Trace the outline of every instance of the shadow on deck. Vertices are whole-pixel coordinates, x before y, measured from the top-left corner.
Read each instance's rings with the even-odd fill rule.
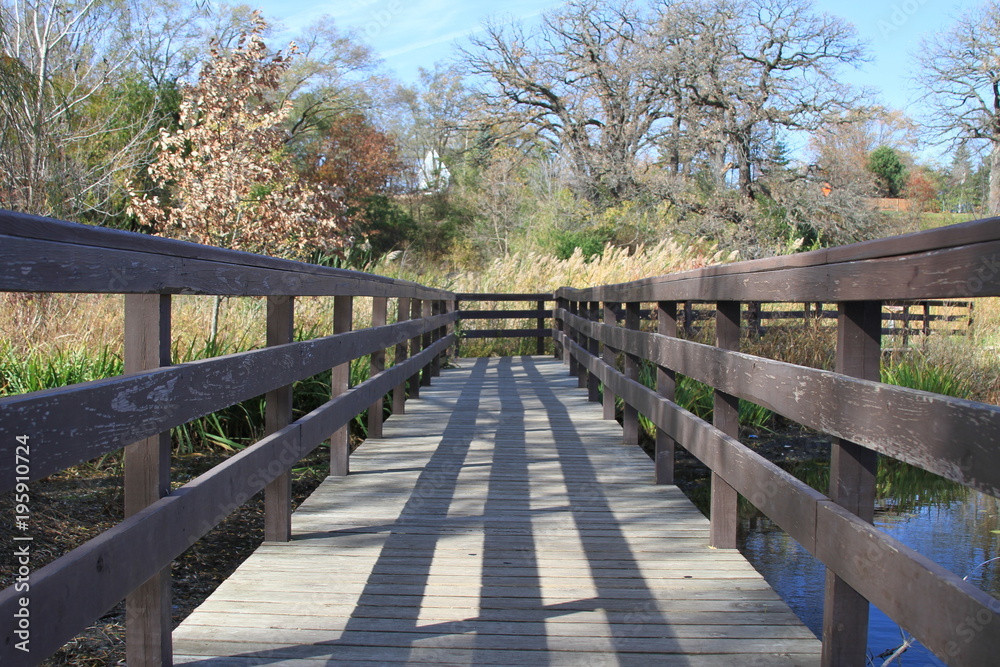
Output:
[[[263,544],[174,634],[175,663],[206,666],[358,664],[569,665],[779,665],[818,664],[820,644],[737,551],[708,548],[709,523],[675,486],[654,486],[652,462],[637,448],[622,446],[621,426],[603,417],[561,362],[541,357],[462,360],[462,368],[447,370],[384,427],[384,438],[367,440],[351,457],[351,475],[328,478],[294,515],[292,542]]]

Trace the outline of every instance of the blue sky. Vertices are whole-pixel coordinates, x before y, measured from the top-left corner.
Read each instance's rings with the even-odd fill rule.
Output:
[[[454,45],[479,28],[483,20],[491,16],[512,16],[530,23],[544,11],[562,3],[542,0],[507,0],[483,3],[454,0],[346,0],[335,2],[312,0],[263,0],[261,6],[268,18],[280,20],[291,35],[324,14],[332,15],[340,28],[353,30],[383,58],[386,66],[405,82],[415,82],[419,67],[430,68],[436,62],[452,57]],[[917,94],[910,80],[913,56],[923,36],[945,28],[964,11],[979,4],[979,0],[814,0],[817,9],[841,17],[854,25],[860,38],[868,44],[872,61],[864,64],[858,70],[844,69],[844,80],[876,91],[878,103],[919,116],[919,108],[914,104]],[[937,149],[921,150],[923,158],[933,161],[942,158]],[[794,138],[790,147],[794,150],[802,148]]]
[[[452,45],[477,29],[482,20],[492,15],[509,15],[532,21],[544,10],[562,3],[533,0],[506,0],[499,2],[480,3],[455,0],[344,0],[336,3],[311,0],[265,0],[261,5],[268,18],[278,19],[290,30],[299,29],[325,13],[333,16],[339,26],[356,30],[383,58],[387,66],[406,82],[415,80],[418,67],[428,67],[452,54]],[[919,47],[921,36],[946,26],[965,9],[976,5],[976,0],[816,0],[817,8],[843,18],[854,24],[861,38],[868,42],[874,59],[860,71],[847,74],[848,79],[881,92],[883,104],[905,110],[915,96],[908,81],[912,53]]]

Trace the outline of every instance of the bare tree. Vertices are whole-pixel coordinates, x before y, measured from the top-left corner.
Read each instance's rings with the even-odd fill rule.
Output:
[[[653,147],[658,126],[670,116],[670,100],[651,70],[657,61],[659,45],[650,40],[649,16],[629,1],[572,0],[558,10],[543,15],[540,29],[527,35],[520,24],[487,23],[482,36],[473,37],[471,47],[463,52],[469,71],[490,81],[481,91],[486,106],[535,130],[537,136],[570,161],[577,179],[577,190],[590,201],[615,203],[635,193],[638,156]]]
[[[766,149],[757,138],[773,136],[773,129],[814,131],[842,118],[843,114],[858,107],[865,98],[837,80],[839,65],[855,65],[864,59],[865,51],[852,26],[841,19],[815,11],[812,0],[668,0],[661,5],[661,25],[665,22],[671,35],[680,30],[691,37],[683,59],[693,69],[681,82],[693,103],[710,122],[711,131],[724,139],[738,173],[738,188],[743,195],[753,199],[757,168]]]
[[[296,57],[282,77],[280,105],[292,101],[288,122],[290,141],[307,141],[320,133],[342,114],[363,112],[372,106],[373,91],[381,87],[377,70],[380,62],[372,49],[356,40],[352,34],[341,31],[330,16],[323,16],[294,40],[298,50]]]
[[[990,151],[990,171],[988,215],[1000,215],[1000,2],[989,0],[964,14],[949,29],[925,39],[917,55],[920,71],[917,79],[925,91],[922,100],[930,111],[925,121],[926,127],[941,141],[958,143],[985,142]]]
[[[888,146],[900,153],[915,150],[917,146],[917,129],[915,123],[900,111],[880,108],[848,112],[840,120],[826,124],[811,134],[809,142],[810,155],[815,169],[833,188],[852,187],[871,194],[873,190],[872,175],[866,167],[870,154],[880,146]]]
[[[659,162],[676,174],[706,171],[720,181],[731,163],[737,168],[740,193],[752,200],[757,170],[769,148],[765,141],[781,130],[813,130],[857,105],[861,98],[835,78],[841,65],[858,63],[865,55],[852,26],[835,17],[815,11],[811,0],[662,0],[649,10],[627,0],[572,0],[557,11],[544,15],[540,29],[528,35],[520,25],[489,23],[464,54],[471,72],[489,79],[482,96],[488,107],[529,127],[570,161],[580,182],[579,190],[590,200],[617,202],[634,194],[642,166]]]
[[[163,113],[156,89],[136,71],[140,24],[135,18],[150,7],[104,0],[0,0],[0,11],[4,16],[5,29],[0,38],[0,57],[5,69],[20,72],[20,94],[6,96],[0,102],[0,167],[8,193],[5,206],[41,214],[104,221],[125,199],[125,184],[146,161]]]

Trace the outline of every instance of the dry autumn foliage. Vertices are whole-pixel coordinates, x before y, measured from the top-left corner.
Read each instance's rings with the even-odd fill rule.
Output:
[[[253,15],[253,30],[241,37],[236,48],[228,54],[214,47],[211,60],[203,67],[197,85],[186,88],[180,110],[180,128],[172,132],[161,130],[159,155],[148,171],[160,194],[132,192],[131,210],[141,222],[154,228],[158,233],[195,242],[294,258],[304,258],[312,249],[334,250],[342,245],[343,208],[330,184],[311,183],[296,176],[281,125],[290,112],[290,105],[277,106],[268,101],[278,89],[281,74],[288,68],[295,46],[291,44],[288,55],[268,53],[262,37],[267,25],[259,13]]]

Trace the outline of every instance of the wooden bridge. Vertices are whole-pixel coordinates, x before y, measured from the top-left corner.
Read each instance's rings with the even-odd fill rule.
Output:
[[[987,220],[853,246],[715,267],[621,284],[526,295],[455,294],[405,282],[0,211],[0,291],[125,293],[125,376],[0,399],[0,484],[20,504],[35,480],[125,445],[125,521],[44,567],[32,568],[29,534],[13,527],[15,551],[3,558],[20,580],[0,594],[0,664],[36,665],[125,597],[129,665],[229,665],[350,663],[511,664],[864,664],[869,601],[951,665],[992,665],[1000,651],[996,600],[871,526],[876,455],[891,456],[996,496],[1000,491],[1000,408],[878,383],[883,300],[965,299],[1000,295],[1000,221]],[[743,495],[828,567],[821,646],[735,550],[737,495]],[[173,633],[170,624],[170,562],[262,488],[266,495],[266,543]],[[267,348],[175,366],[170,363],[170,295],[181,293],[268,297]],[[837,369],[831,373],[739,353],[742,301],[838,303]],[[169,429],[251,397],[267,394],[267,437],[191,482],[171,491]],[[738,399],[746,399],[833,437],[830,494],[816,492],[738,442]],[[537,337],[540,353],[552,338],[554,356],[459,360],[459,368],[441,368],[462,335]],[[673,451],[683,446],[713,470],[710,521],[703,519],[673,485]],[[289,469],[326,439],[330,444],[330,476],[292,517]],[[294,296],[333,295],[332,336],[292,343]],[[714,303],[714,346],[678,338],[678,302]],[[293,421],[291,384],[332,367],[331,401]],[[714,387],[713,423],[704,422],[673,403],[676,373]],[[461,331],[472,320],[519,317],[536,325],[529,329]],[[367,409],[370,439],[350,455],[345,425]],[[640,414],[657,428],[654,461],[637,449]],[[356,298],[371,298],[373,327],[351,331]],[[370,356],[371,379],[349,388],[348,363]],[[638,382],[642,363],[656,369],[656,388]],[[529,301],[534,309],[496,311],[503,301]],[[621,426],[614,420],[616,396],[625,405]],[[382,424],[384,399],[392,403],[392,419]],[[640,316],[652,306],[656,331]]]

